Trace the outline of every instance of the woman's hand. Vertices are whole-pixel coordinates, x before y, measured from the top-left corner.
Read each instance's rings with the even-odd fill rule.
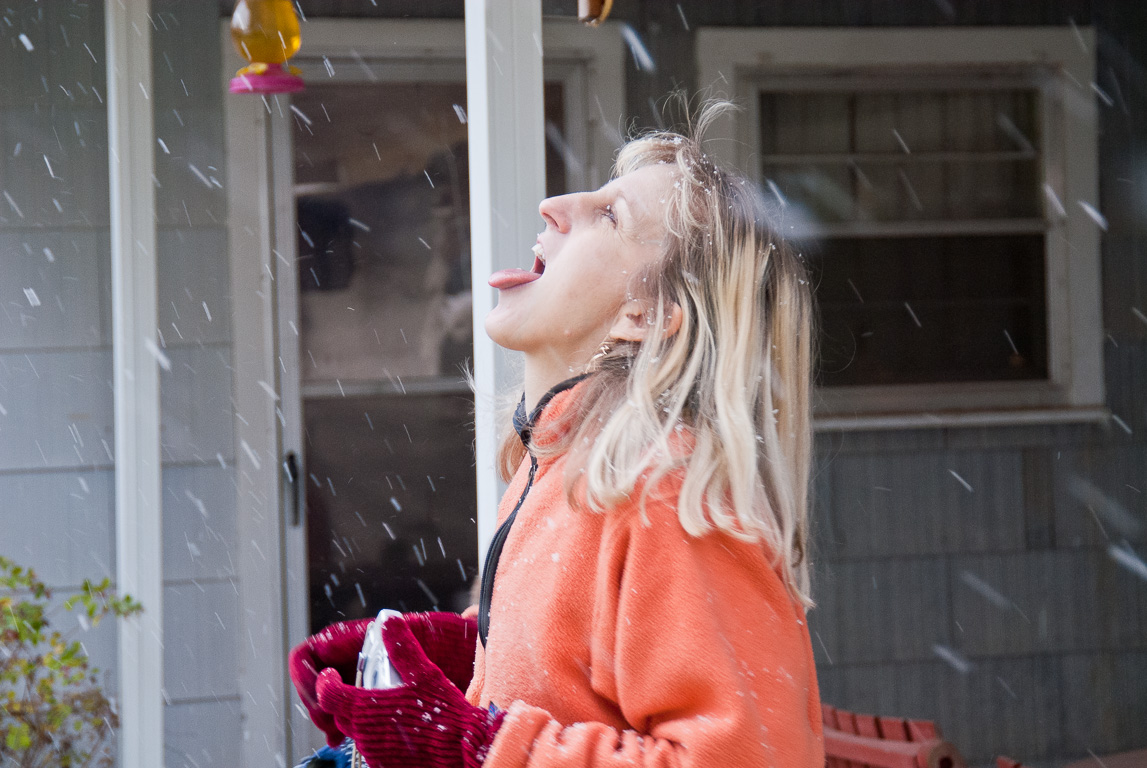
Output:
[[[501,712],[495,715],[470,704],[454,682],[430,661],[412,630],[408,621],[389,621],[384,625],[383,638],[391,662],[404,684],[392,689],[362,689],[346,684],[335,669],[326,669],[319,675],[316,690],[319,707],[332,718],[338,729],[352,738],[369,765],[390,768],[476,768],[481,765],[504,716]]]
[[[288,666],[291,679],[313,723],[323,731],[330,746],[336,746],[342,742],[344,735],[338,728],[330,714],[324,711],[319,705],[315,688],[320,672],[329,668],[342,680],[353,683],[355,679],[358,655],[362,648],[367,629],[372,619],[360,619],[335,624],[308,638],[290,651]]]
[[[478,622],[474,617],[465,618],[457,614],[441,612],[409,613],[403,616],[404,621],[432,664],[438,667],[453,684],[465,693],[473,676],[478,636]]]
[[[290,676],[311,719],[325,734],[329,745],[336,746],[344,737],[331,716],[319,707],[315,689],[320,672],[327,668],[334,668],[343,682],[351,684],[355,681],[358,655],[363,646],[367,629],[372,620],[368,618],[335,624],[310,637],[291,651],[289,658]],[[473,675],[478,633],[476,619],[443,612],[405,614],[402,618],[432,663],[441,669],[448,679],[464,693]]]

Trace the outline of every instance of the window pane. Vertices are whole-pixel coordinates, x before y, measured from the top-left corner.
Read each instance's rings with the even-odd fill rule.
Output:
[[[821,321],[821,369],[818,383],[827,386],[898,384],[996,380],[1038,379],[1047,378],[1046,309],[1044,299],[1044,244],[1042,235],[1018,236],[838,239],[807,245],[803,249],[812,268]]]
[[[473,419],[470,396],[406,395],[399,400],[392,396],[311,398],[306,401],[307,513],[312,627],[320,628],[335,621],[376,613],[380,608],[462,610],[469,602],[469,584],[476,566],[476,535],[472,441],[465,428]]]
[[[822,386],[882,385],[1048,378],[1044,264],[1045,241],[1037,90],[1033,89],[923,89],[919,80],[893,81],[885,90],[872,90],[869,83],[852,91],[760,93],[762,174],[767,192],[780,200],[784,231],[801,243],[815,272],[822,319]]]
[[[568,191],[566,162],[577,162],[577,158],[572,157],[565,138],[565,90],[562,82],[545,82],[544,87],[544,111],[546,127],[546,197],[561,195]]]
[[[788,212],[798,227],[855,222],[878,222],[1037,219],[1042,216],[1037,94],[1036,90],[983,90],[774,93],[760,94],[762,175],[791,208]]]
[[[326,85],[309,89],[294,99],[297,107],[310,117],[311,125],[297,121],[298,242],[303,349],[302,374],[304,381],[395,380],[400,377],[455,376],[472,346],[468,241],[469,224],[466,130],[452,107],[465,104],[464,84],[400,83],[396,84]]]

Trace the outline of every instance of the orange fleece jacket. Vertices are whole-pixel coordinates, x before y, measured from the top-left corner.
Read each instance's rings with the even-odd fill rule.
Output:
[[[516,517],[497,566],[486,646],[478,645],[475,673],[466,696],[475,705],[509,710],[486,759],[487,768],[572,768],[576,766],[686,768],[822,768],[824,761],[820,705],[811,646],[803,609],[792,600],[762,547],[717,532],[698,538],[687,535],[678,521],[674,483],[647,500],[644,521],[635,501],[602,514],[570,508],[563,488],[564,458],[539,462],[535,480]],[[511,513],[527,483],[528,456],[501,500],[499,523]],[[557,417],[578,393],[577,387],[557,394],[543,410],[539,424]]]

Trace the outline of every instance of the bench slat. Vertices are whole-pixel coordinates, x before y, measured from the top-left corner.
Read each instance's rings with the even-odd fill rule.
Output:
[[[836,728],[842,732],[855,735],[858,734],[855,717],[854,713],[844,710],[836,709]],[[871,768],[863,763],[850,760],[842,761],[844,768]]]
[[[843,732],[831,728],[825,730],[825,744],[827,753],[834,756],[846,756],[852,760],[876,768],[965,768],[966,762],[952,744],[938,739],[921,742],[894,741],[883,739],[873,739]]]
[[[857,731],[859,735],[871,738],[881,738],[880,732],[876,717],[871,715],[857,714],[855,716]]]
[[[835,730],[837,727],[836,708],[828,704],[822,703],[822,722],[826,733],[831,729]],[[847,761],[841,759],[829,753],[826,746],[826,768],[847,768]]]
[[[941,738],[939,730],[933,721],[909,720],[907,723],[908,732],[911,741],[925,741],[931,739]]]
[[[966,768],[966,763],[953,745],[942,739],[939,728],[932,721],[912,720],[855,713],[822,703],[822,710],[826,755],[826,768]],[[1006,765],[1001,761],[995,768],[1024,768],[1018,764]]]
[[[910,741],[905,721],[899,718],[885,717],[877,718],[880,728],[881,738],[894,741]]]

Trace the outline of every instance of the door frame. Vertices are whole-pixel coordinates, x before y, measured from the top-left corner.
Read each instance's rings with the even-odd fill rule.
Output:
[[[244,765],[265,763],[268,747],[292,764],[322,743],[293,692],[285,670],[288,648],[308,634],[305,510],[288,509],[293,499],[282,461],[288,450],[302,457],[301,394],[298,378],[298,346],[284,342],[297,335],[298,288],[292,270],[296,255],[291,111],[288,97],[226,96],[225,127],[227,150],[229,259],[233,310],[233,381],[237,467],[240,617],[240,688],[251,693],[243,701],[244,731],[269,739],[244,739]],[[605,183],[624,130],[625,49],[619,26],[607,23],[593,30],[568,19],[549,19],[542,24],[546,65],[565,85],[565,115],[584,114],[584,130],[571,130],[567,138],[574,153],[585,153],[587,173],[580,178],[571,174],[569,184],[589,188]],[[339,73],[347,61],[387,61],[387,80],[420,79],[437,66],[466,75],[464,20],[310,19],[303,27],[303,47],[296,62],[342,61],[333,74],[338,81],[369,81],[365,66]],[[479,502],[479,561],[492,533],[501,483],[482,477]],[[220,24],[225,89],[233,71],[244,65],[231,44],[227,20]],[[493,359],[499,354],[491,340],[475,336],[475,355]],[[493,393],[480,393],[476,403],[479,418],[494,407]],[[491,457],[479,457],[478,467],[494,466]],[[299,482],[307,476],[305,466],[298,467]],[[288,317],[284,306],[292,306],[296,316]],[[296,503],[305,506],[305,492]]]

